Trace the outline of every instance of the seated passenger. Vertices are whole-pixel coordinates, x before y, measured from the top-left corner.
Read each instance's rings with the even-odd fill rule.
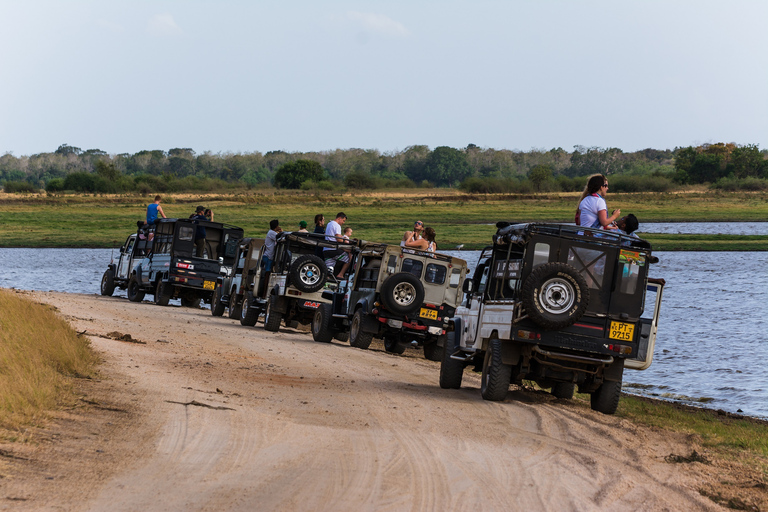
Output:
[[[400,245],[401,247],[405,247],[406,243],[415,241],[421,239],[423,230],[424,229],[422,221],[416,221],[414,227],[413,231],[406,231],[403,236]]]
[[[417,240],[405,242],[405,247],[410,248],[417,249],[422,251],[435,252],[436,250],[436,245],[435,241],[436,233],[434,229],[430,227],[426,227],[424,230],[424,238],[420,238]]]

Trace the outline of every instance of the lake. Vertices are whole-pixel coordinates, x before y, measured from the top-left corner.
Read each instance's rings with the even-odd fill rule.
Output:
[[[667,283],[661,309],[659,330],[653,364],[647,371],[627,370],[624,375],[624,391],[760,417],[768,417],[768,272],[768,252],[656,252],[661,262],[651,267],[651,276],[665,279]],[[0,287],[34,290],[98,294],[101,277],[115,250],[103,249],[0,249]],[[454,251],[447,253],[467,260],[473,268],[479,257],[479,251]],[[53,273],[42,274],[40,269],[55,269]],[[115,295],[125,296],[125,292],[117,290]]]

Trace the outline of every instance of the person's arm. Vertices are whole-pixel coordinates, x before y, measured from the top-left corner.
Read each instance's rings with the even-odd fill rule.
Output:
[[[412,231],[406,231],[403,236],[402,241],[404,242],[408,242],[412,240],[414,235],[414,232]]]
[[[162,207],[159,205],[158,204],[157,211],[162,217],[163,218],[167,218],[163,211]]]
[[[411,241],[406,241],[405,246],[409,248],[414,248],[422,250],[426,250],[428,247],[428,243],[426,239],[417,239],[419,240]]]
[[[617,229],[616,226],[612,226],[613,222],[619,217],[620,213],[620,209],[616,209],[618,210],[614,210],[613,215],[610,217],[607,216],[607,210],[600,210],[598,213],[598,219],[601,225],[605,229]]]

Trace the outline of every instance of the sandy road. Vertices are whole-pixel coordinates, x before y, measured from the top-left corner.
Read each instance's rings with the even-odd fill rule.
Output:
[[[79,332],[85,330],[105,361],[100,382],[89,384],[105,415],[97,426],[91,419],[64,419],[68,436],[57,450],[72,462],[46,466],[50,480],[31,476],[28,482],[7,483],[6,494],[24,498],[5,502],[1,508],[37,510],[103,510],[120,511],[199,510],[712,510],[720,508],[696,492],[692,473],[678,465],[663,462],[666,454],[691,452],[684,439],[662,435],[617,418],[601,415],[570,401],[557,401],[542,393],[516,391],[503,403],[486,402],[479,397],[479,379],[468,371],[462,390],[441,390],[437,384],[439,364],[416,357],[398,357],[379,350],[362,351],[341,343],[316,344],[308,333],[286,329],[278,333],[265,332],[261,323],[251,329],[227,318],[213,318],[209,311],[131,303],[122,298],[36,292],[32,297],[57,307]],[[115,331],[128,334],[146,344],[117,341],[103,336]],[[65,451],[68,441],[79,449]]]

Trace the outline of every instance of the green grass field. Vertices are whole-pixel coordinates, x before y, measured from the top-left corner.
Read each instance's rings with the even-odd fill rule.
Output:
[[[347,225],[354,229],[353,237],[382,242],[397,242],[417,218],[436,229],[438,250],[450,250],[461,244],[467,249],[477,249],[489,244],[497,221],[530,222],[535,221],[572,222],[577,199],[573,194],[546,194],[531,196],[496,195],[466,195],[453,190],[435,189],[419,189],[414,191],[333,195],[291,191],[202,196],[179,195],[165,197],[162,204],[167,216],[187,218],[199,203],[214,210],[215,220],[243,227],[247,236],[262,236],[267,232],[269,219],[278,218],[285,230],[295,229],[301,219],[312,225],[314,214],[323,213],[328,221],[340,210],[348,215]],[[4,210],[3,221],[0,227],[0,247],[118,247],[134,229],[137,220],[142,220],[151,197],[131,196],[60,196],[0,194]],[[745,194],[695,191],[686,193],[630,194],[613,194],[608,197],[609,209],[621,208],[622,214],[633,213],[639,217],[641,236],[643,222],[768,221],[768,193]],[[655,250],[768,250],[768,236],[697,235],[647,235]]]

